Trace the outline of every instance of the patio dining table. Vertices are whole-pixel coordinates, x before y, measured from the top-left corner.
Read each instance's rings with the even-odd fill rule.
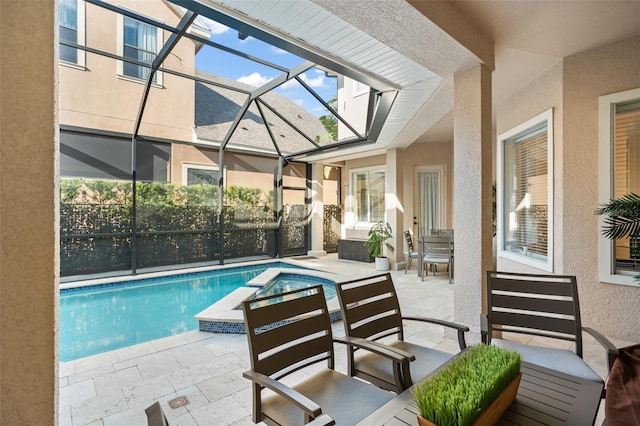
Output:
[[[598,383],[579,378],[554,370],[523,362],[521,370],[523,374],[521,380],[516,399],[502,416],[496,425],[515,425],[529,426],[552,425],[573,425],[578,426],[593,425],[600,402],[603,385]],[[407,425],[418,426],[417,409],[413,403],[411,387],[393,399],[358,424],[364,426],[379,426],[383,425],[396,426]]]

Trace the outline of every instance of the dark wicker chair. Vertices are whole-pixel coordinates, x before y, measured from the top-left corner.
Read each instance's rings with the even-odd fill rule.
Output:
[[[244,315],[252,369],[242,374],[252,382],[253,400],[253,421],[279,425],[300,425],[315,420],[322,423],[321,414],[326,414],[338,424],[349,425],[355,424],[392,399],[396,395],[334,370],[334,341],[366,348],[393,360],[399,373],[410,360],[394,352],[358,339],[334,338],[322,286],[316,286],[306,289],[297,290],[243,302]],[[311,365],[307,371],[311,376],[292,386],[287,386],[280,379]],[[327,368],[318,368],[318,362],[327,362]],[[263,389],[271,390],[270,395],[262,396]]]
[[[349,374],[366,380],[382,388],[399,392],[411,386],[414,378],[421,380],[452,357],[452,354],[404,341],[403,320],[422,321],[449,327],[457,331],[458,339],[461,350],[466,347],[465,334],[470,329],[465,326],[432,318],[402,316],[396,291],[390,273],[377,275],[336,284],[346,335],[352,338],[368,339],[384,347],[389,347],[408,357],[412,356],[416,358],[410,365],[410,370],[403,372],[402,381],[398,381],[393,369],[394,365],[388,360],[375,353],[363,351],[353,347],[348,348],[348,364]],[[383,338],[396,335],[396,340],[387,339],[385,345],[376,341]]]
[[[482,342],[490,343],[519,352],[527,362],[563,372],[575,376],[601,383],[605,382],[582,358],[583,352],[582,331],[592,335],[606,350],[609,368],[618,352],[612,343],[598,332],[581,324],[576,276],[527,274],[489,271],[487,275],[487,314],[481,317]],[[575,351],[531,345],[510,340],[494,337],[495,334],[505,332],[565,340],[575,343]]]

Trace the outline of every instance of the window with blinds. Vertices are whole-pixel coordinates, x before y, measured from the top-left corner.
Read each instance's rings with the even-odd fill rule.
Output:
[[[151,64],[155,57],[158,50],[158,28],[128,17],[124,17],[124,32],[123,49],[124,57]],[[147,79],[150,71],[151,70],[147,67],[125,62],[123,66],[123,71],[124,75],[140,79]],[[154,74],[153,83],[157,82],[157,76]]]
[[[385,220],[385,172],[381,170],[370,170],[366,171],[356,171],[352,172],[352,187],[354,203],[354,210],[355,216],[358,222],[373,222]]]
[[[614,105],[613,142],[613,195],[615,199],[630,193],[640,194],[640,101],[631,102]],[[640,236],[614,240],[616,265],[616,273],[637,269],[640,265]]]
[[[498,187],[499,203],[502,211],[498,214],[499,222],[498,236],[500,243],[500,252],[502,256],[551,271],[551,211],[552,165],[550,161],[552,149],[552,138],[550,134],[552,111],[550,110],[499,136],[502,163]]]

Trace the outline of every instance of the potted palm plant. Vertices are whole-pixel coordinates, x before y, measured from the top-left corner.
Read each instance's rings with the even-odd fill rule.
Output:
[[[619,198],[610,200],[610,202],[602,205],[596,210],[596,214],[601,215],[606,215],[602,232],[604,236],[610,239],[631,238],[637,238],[640,234],[640,195],[634,193],[630,193]],[[634,246],[631,256],[640,256],[640,246]],[[634,280],[640,284],[640,275],[635,275]]]
[[[376,269],[383,271],[389,270],[389,258],[383,255],[383,250],[385,249],[392,253],[394,251],[394,247],[387,241],[393,238],[392,229],[390,224],[384,221],[379,221],[371,227],[368,233],[368,238],[364,243],[371,256],[375,258],[376,265]]]

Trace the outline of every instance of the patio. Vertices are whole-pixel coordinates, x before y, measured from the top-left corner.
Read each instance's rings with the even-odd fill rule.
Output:
[[[197,332],[187,333],[60,364],[60,426],[101,425],[146,425],[144,409],[156,400],[160,401],[171,425],[253,425],[250,417],[251,392],[249,380],[242,378],[242,372],[249,368],[247,343],[245,335],[216,334]],[[450,285],[446,274],[428,275],[422,283],[414,268],[406,275],[403,270],[391,272],[400,297],[404,315],[421,315],[453,320],[453,292],[456,284]],[[454,336],[444,336],[442,327],[417,324],[413,324],[404,332],[407,340],[454,353],[458,347]],[[354,274],[374,271],[373,264],[342,260],[333,255],[299,262],[304,265],[341,274]],[[605,375],[604,353],[599,345],[585,335],[585,357],[599,374]],[[338,347],[337,370],[346,371],[346,350]],[[167,403],[179,397],[186,397],[189,404],[173,409]],[[338,321],[333,327],[335,335],[344,335],[342,324]],[[614,341],[619,347],[631,342]],[[604,412],[601,406],[599,420]],[[478,340],[470,336],[471,343]]]

